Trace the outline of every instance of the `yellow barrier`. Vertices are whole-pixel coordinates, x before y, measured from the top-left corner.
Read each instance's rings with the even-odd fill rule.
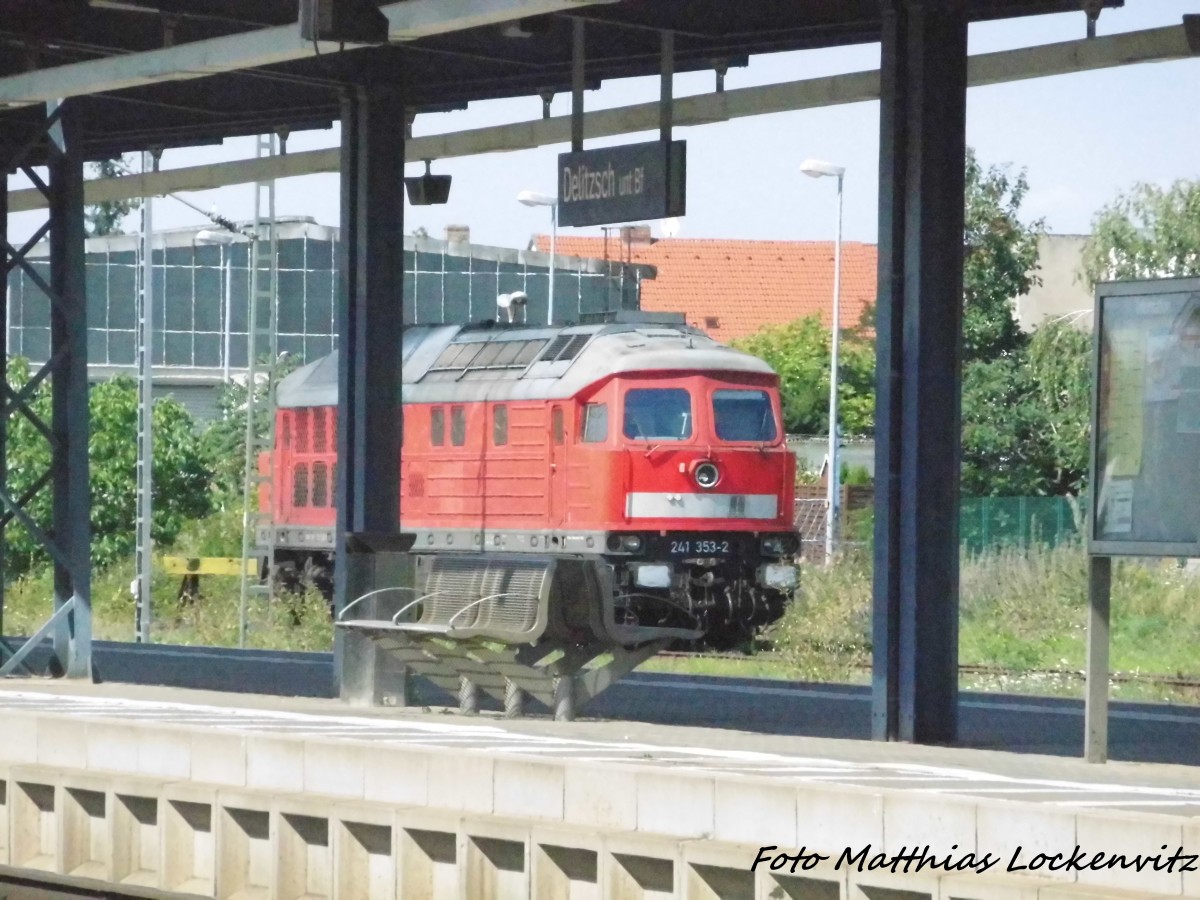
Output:
[[[226,575],[239,576],[243,573],[242,558],[213,557],[187,558],[183,557],[163,557],[163,566],[165,573],[173,575]],[[257,576],[259,570],[259,561],[255,559],[246,559],[244,573]]]
[[[181,582],[178,596],[180,600],[192,601],[199,596],[199,575],[239,576],[243,573],[242,558],[214,557],[163,557],[162,566],[166,574],[181,576]],[[258,577],[260,563],[258,559],[246,559],[244,572],[248,575]]]

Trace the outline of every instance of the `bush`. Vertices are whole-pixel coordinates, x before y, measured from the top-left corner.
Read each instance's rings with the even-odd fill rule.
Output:
[[[136,544],[136,486],[138,386],[131,378],[119,377],[92,387],[89,396],[90,428],[88,449],[91,496],[92,563],[99,568],[130,555]],[[171,397],[155,400],[152,416],[154,444],[154,499],[152,538],[161,545],[172,544],[186,520],[206,516],[211,508],[212,469],[197,439],[195,423],[189,412]],[[18,415],[9,420],[7,451],[8,490],[18,498],[50,470],[51,448],[42,433],[26,416]],[[42,546],[18,520],[6,530],[5,572],[10,576],[21,576],[49,559]],[[35,523],[48,531],[52,521],[52,496],[48,483],[36,493],[25,508]],[[39,385],[29,404],[35,414],[48,424],[51,412],[49,381]],[[29,364],[21,358],[8,361],[9,385],[15,389],[29,381]]]

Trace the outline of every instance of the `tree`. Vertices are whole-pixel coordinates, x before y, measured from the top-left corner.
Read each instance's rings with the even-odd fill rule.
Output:
[[[1148,184],[1138,184],[1100,211],[1093,221],[1093,233],[1084,250],[1084,273],[1090,286],[1104,280],[1191,276],[1200,275],[1200,182],[1181,180],[1166,189]]]
[[[1057,495],[1078,497],[1087,474],[1091,369],[1091,336],[1060,321],[1048,323],[1034,333],[1026,350],[992,360],[975,362],[964,370],[963,395],[962,488],[967,496]]]
[[[96,237],[122,233],[120,223],[127,215],[140,205],[132,199],[126,200],[105,201],[86,206],[84,214],[86,234],[90,237]],[[89,164],[93,178],[109,178],[130,174],[133,170],[123,157],[103,160]]]
[[[100,568],[131,553],[135,546],[137,444],[135,439],[139,398],[136,383],[125,376],[95,385],[89,393],[90,432],[89,445],[93,563]],[[211,512],[211,469],[196,437],[194,420],[185,408],[171,397],[156,400],[152,415],[154,434],[154,501],[152,537],[158,544],[171,544],[185,521]],[[8,491],[20,497],[50,467],[50,446],[28,418],[19,414],[10,420],[7,439]],[[47,559],[43,550],[23,526],[14,522],[8,526],[5,564],[8,575],[21,575]],[[26,506],[34,521],[46,529],[51,521],[51,498],[48,484]],[[48,384],[43,383],[29,405],[42,420],[49,422],[50,402]],[[29,366],[22,358],[9,361],[9,382],[14,388],[28,381]]]
[[[233,381],[221,386],[215,403],[220,416],[209,425],[202,437],[205,453],[214,464],[214,487],[218,496],[240,502],[243,494],[245,466],[247,387],[243,382]],[[257,382],[255,390],[255,431],[260,445],[267,439],[270,426],[268,410],[268,391],[276,388],[283,377],[298,367],[300,361],[288,355],[279,360],[273,368],[270,379],[263,377]],[[265,360],[258,365],[265,367]]]
[[[963,353],[964,366],[979,360],[993,360],[1022,350],[1027,340],[1013,314],[1013,300],[1037,284],[1038,242],[1044,230],[1043,219],[1024,224],[1019,217],[1020,206],[1029,188],[1024,170],[1012,176],[1007,167],[982,167],[969,147],[966,159]]]
[[[819,316],[812,315],[782,325],[772,326],[733,344],[740,349],[765,360],[779,375],[785,429],[792,434],[828,434],[831,339],[830,330],[822,324]],[[841,331],[839,347],[839,369],[838,390],[840,426],[846,435],[870,434],[874,427],[874,343],[861,326]]]

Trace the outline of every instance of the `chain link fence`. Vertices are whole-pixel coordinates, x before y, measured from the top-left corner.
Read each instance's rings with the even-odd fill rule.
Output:
[[[1081,537],[1082,510],[1087,508],[1086,498],[1044,497],[985,497],[962,499],[960,507],[960,542],[965,551],[974,554],[1001,547],[1026,547],[1036,544],[1052,547]],[[794,523],[801,536],[801,559],[818,564],[825,562],[827,514],[828,503],[821,486],[800,486],[794,509]],[[869,486],[845,486],[843,490],[842,527],[837,546],[843,550],[869,546],[871,535],[873,491]]]

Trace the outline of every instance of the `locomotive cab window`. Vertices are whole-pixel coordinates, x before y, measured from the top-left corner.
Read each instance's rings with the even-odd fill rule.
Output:
[[[563,409],[557,406],[552,409],[551,420],[552,435],[554,444],[559,445],[565,443],[565,430]]]
[[[582,441],[588,443],[603,442],[607,439],[608,429],[608,403],[587,403],[584,410],[584,422],[582,432]]]
[[[445,416],[443,407],[433,407],[430,412],[430,437],[431,445],[437,447],[443,446],[445,442]]]
[[[774,414],[769,396],[765,391],[724,389],[714,391],[712,400],[715,430],[718,439],[726,441],[744,441],[767,442],[775,440],[777,432]]]
[[[690,395],[685,388],[641,388],[628,390],[625,395],[623,432],[626,438],[638,440],[683,440],[691,437],[693,420]]]
[[[465,445],[466,429],[465,408],[462,406],[451,406],[451,442],[453,446],[461,446]]]

